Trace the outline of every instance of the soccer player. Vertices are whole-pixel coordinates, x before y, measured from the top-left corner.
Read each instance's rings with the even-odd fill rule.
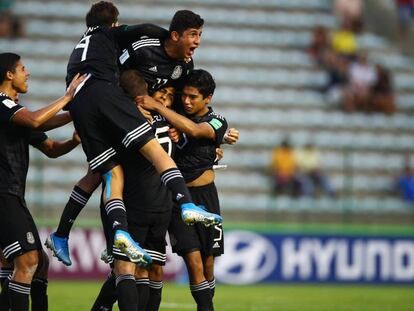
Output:
[[[169,35],[163,38],[151,37],[143,37],[131,44],[128,48],[124,50],[119,59],[122,69],[131,69],[138,70],[143,76],[148,84],[148,92],[151,94],[166,85],[173,85],[178,88],[183,80],[194,68],[194,63],[192,57],[201,42],[202,29],[205,21],[197,14],[189,10],[179,10],[174,14],[169,27]]]
[[[153,163],[166,186],[170,189],[182,208],[182,217],[190,223],[198,221],[213,222],[220,222],[220,217],[206,213],[193,204],[181,174],[172,160],[164,151],[155,139],[150,126],[140,113],[133,103],[118,85],[117,76],[118,69],[116,64],[118,43],[132,37],[140,37],[154,33],[163,34],[163,29],[150,25],[124,26],[118,27],[117,19],[118,11],[112,3],[102,1],[93,5],[86,16],[86,22],[88,29],[70,56],[67,72],[67,81],[71,78],[76,71],[89,74],[87,81],[78,90],[77,95],[72,102],[69,108],[75,127],[81,138],[82,146],[87,158],[91,171],[99,173],[104,183],[104,198],[105,210],[114,230],[114,246],[129,257],[132,261],[146,264],[151,261],[150,257],[129,235],[127,225],[126,212],[122,196],[123,188],[123,172],[117,158],[117,153],[113,146],[119,146],[138,156],[138,151]],[[51,235],[47,241],[47,245],[59,256],[60,250],[64,250],[64,259],[67,265],[71,263],[67,251],[56,235]]]
[[[215,149],[222,143],[227,127],[227,122],[223,117],[215,113],[209,105],[215,89],[215,83],[212,77],[207,71],[199,69],[193,71],[185,82],[182,92],[182,105],[187,118],[165,107],[147,96],[139,98],[138,102],[146,109],[153,110],[166,118],[174,128],[184,133],[183,138],[177,146],[175,160],[182,172],[193,199],[197,204],[204,205],[207,211],[220,214],[219,200],[216,187],[214,183],[215,176],[212,168],[215,161],[216,154]],[[174,208],[169,230],[170,240],[174,252],[183,257],[188,270],[190,282],[190,289],[197,306],[197,310],[204,311],[214,310],[212,299],[215,291],[214,264],[214,257],[219,256],[223,253],[223,230],[221,224],[207,228],[198,226],[186,226],[178,216],[176,207]]]
[[[12,311],[29,310],[29,292],[35,293],[32,297],[33,310],[47,310],[46,285],[48,261],[47,256],[43,251],[37,229],[25,202],[25,186],[29,161],[29,145],[34,146],[49,157],[57,157],[70,151],[79,144],[79,140],[74,136],[70,140],[59,142],[50,139],[40,130],[54,128],[70,122],[70,117],[67,113],[55,116],[64,106],[70,102],[78,85],[83,82],[85,77],[76,75],[67,90],[65,95],[47,106],[35,111],[31,111],[17,102],[19,93],[26,93],[28,89],[27,81],[29,77],[29,73],[25,67],[19,55],[12,53],[0,53],[0,203],[0,247],[5,258],[9,263],[13,263],[13,272],[10,280],[5,280],[1,295],[7,295]]]
[[[170,193],[161,181],[154,167],[144,158],[139,159],[128,153],[123,153],[121,161],[125,174],[124,198],[127,209],[129,230],[133,238],[137,240],[152,257],[152,264],[148,269],[135,266],[136,285],[138,292],[138,310],[158,310],[161,299],[162,281],[163,274],[162,269],[166,261],[166,244],[165,237],[170,221],[173,201]],[[127,70],[122,73],[120,79],[120,86],[134,99],[140,95],[146,94],[147,90],[142,88],[146,84],[139,72],[135,70]],[[173,152],[174,145],[168,135],[169,124],[161,115],[153,114],[152,128],[159,142],[170,156]],[[105,308],[110,309],[116,300],[114,281],[115,277],[112,273],[102,287],[101,291],[92,309],[97,311]],[[174,97],[175,89],[171,86],[167,86],[153,93],[152,97],[166,107],[171,107]],[[119,253],[116,249],[112,249],[112,245],[107,245],[107,252],[111,258],[128,261],[126,257]],[[108,229],[108,225],[103,217],[104,228]],[[106,236],[110,236],[110,230],[106,230]]]

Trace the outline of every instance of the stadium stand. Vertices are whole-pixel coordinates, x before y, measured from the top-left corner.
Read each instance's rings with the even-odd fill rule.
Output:
[[[330,11],[330,0],[281,0],[275,1],[253,0],[199,0],[149,1],[119,1],[121,22],[132,23],[153,22],[166,27],[175,9],[188,8],[198,13],[206,20],[202,45],[195,53],[196,66],[211,71],[218,84],[214,102],[217,111],[225,115],[231,125],[241,130],[240,142],[235,147],[225,147],[225,162],[229,165],[228,169],[217,173],[223,211],[256,209],[286,211],[315,211],[392,212],[405,214],[414,210],[392,195],[395,175],[402,169],[406,155],[414,150],[414,124],[411,117],[414,111],[414,65],[411,59],[404,56],[384,38],[368,33],[358,36],[358,45],[369,53],[370,58],[392,70],[397,96],[398,112],[392,116],[355,114],[347,114],[329,104],[318,90],[327,82],[327,74],[312,62],[305,50],[310,43],[312,29],[316,26],[335,27],[337,23]],[[21,0],[16,2],[15,13],[26,20],[26,38],[14,40],[0,40],[0,51],[13,50],[23,56],[32,75],[30,81],[30,94],[21,98],[23,102],[37,107],[61,94],[64,84],[66,60],[79,36],[84,30],[83,18],[90,2],[42,1]],[[313,142],[321,152],[323,166],[338,196],[334,198],[295,198],[271,196],[271,181],[267,171],[270,160],[270,152],[287,134],[295,147]],[[36,207],[61,208],[75,183],[86,170],[84,157],[80,149],[60,159],[48,160],[38,153],[33,151],[33,164],[29,174],[28,201]],[[68,137],[73,129],[67,127],[53,131],[52,137]]]

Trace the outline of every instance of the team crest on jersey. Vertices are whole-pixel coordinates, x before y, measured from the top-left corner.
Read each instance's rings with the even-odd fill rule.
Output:
[[[172,79],[177,79],[181,77],[183,71],[182,66],[178,65],[174,68],[172,75],[171,76]]]
[[[26,235],[27,242],[30,244],[34,244],[35,242],[35,240],[32,232],[27,232]]]

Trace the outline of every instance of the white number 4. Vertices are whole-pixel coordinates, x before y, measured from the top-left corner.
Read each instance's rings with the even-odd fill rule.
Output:
[[[75,49],[83,49],[82,58],[81,56],[81,61],[82,61],[86,60],[86,56],[90,40],[91,35],[88,36],[84,37],[83,37],[76,46]]]

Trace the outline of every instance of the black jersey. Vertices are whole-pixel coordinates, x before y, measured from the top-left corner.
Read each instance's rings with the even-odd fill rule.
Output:
[[[29,162],[29,144],[37,148],[47,137],[45,133],[36,131],[25,127],[15,125],[10,121],[15,113],[24,107],[16,103],[9,97],[6,94],[0,93],[0,193],[8,193],[24,198],[27,173]]]
[[[100,26],[88,28],[74,49],[69,59],[67,70],[66,83],[68,85],[77,73],[90,73],[94,78],[111,82],[117,81],[118,77],[118,57],[121,47],[128,46],[132,42],[143,36],[150,36],[162,38],[168,35],[168,31],[155,25],[149,24],[142,24],[140,25],[128,26],[124,25],[119,27],[104,27]]]
[[[131,69],[137,70],[141,73],[148,84],[148,91],[151,94],[161,88],[172,85],[178,88],[182,85],[183,78],[189,74],[194,67],[194,63],[192,59],[188,61],[173,59],[168,56],[165,50],[164,43],[165,39],[147,37],[143,37],[133,43],[128,48],[124,50],[119,59],[122,70]]]
[[[190,117],[191,120],[196,123],[201,123],[206,122],[215,130],[215,140],[207,139],[199,139],[188,136],[184,134],[182,139],[177,146],[175,157],[176,164],[182,173],[184,178],[187,183],[192,181],[201,176],[204,171],[212,168],[216,157],[216,148],[220,146],[228,126],[227,122],[224,117],[217,114],[209,106],[209,111],[204,116],[198,117]]]
[[[170,192],[161,181],[160,177],[155,168],[146,158],[139,153],[124,152],[121,157],[121,161],[124,171],[124,177],[125,181],[124,188],[124,199],[127,206],[134,206],[134,210],[157,212],[162,212],[172,208],[172,198]],[[168,135],[169,125],[165,118],[159,115],[153,115],[153,120],[152,127],[158,142],[170,156],[174,151],[174,145]]]

